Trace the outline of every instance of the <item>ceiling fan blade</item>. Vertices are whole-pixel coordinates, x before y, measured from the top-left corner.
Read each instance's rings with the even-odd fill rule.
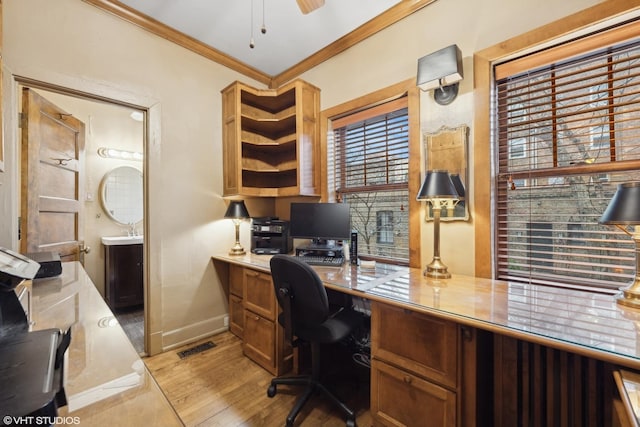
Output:
[[[303,14],[307,14],[324,5],[325,1],[326,0],[296,0],[299,7]]]

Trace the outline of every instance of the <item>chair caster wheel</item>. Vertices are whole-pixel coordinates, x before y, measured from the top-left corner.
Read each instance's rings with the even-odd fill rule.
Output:
[[[275,396],[277,390],[276,389],[276,385],[272,384],[268,387],[267,394],[267,396],[271,398]]]
[[[355,419],[348,419],[346,422],[346,426],[349,427],[356,427],[356,423]]]

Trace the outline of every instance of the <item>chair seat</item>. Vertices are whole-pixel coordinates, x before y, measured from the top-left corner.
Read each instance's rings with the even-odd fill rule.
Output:
[[[314,341],[322,344],[335,343],[344,339],[355,329],[362,324],[362,315],[350,309],[344,309],[337,313],[332,317],[328,318],[325,322],[319,325],[297,325],[296,330],[297,337],[306,341]]]

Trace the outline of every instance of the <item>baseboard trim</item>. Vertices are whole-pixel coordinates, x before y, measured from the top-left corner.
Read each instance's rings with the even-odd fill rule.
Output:
[[[224,326],[224,319],[227,315],[226,314],[215,317],[163,333],[162,340],[163,353],[176,348],[211,336],[228,330],[228,326]]]

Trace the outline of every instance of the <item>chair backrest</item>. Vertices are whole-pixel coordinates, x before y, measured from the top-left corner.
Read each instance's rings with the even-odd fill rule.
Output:
[[[327,294],[323,284],[316,272],[307,264],[292,256],[284,255],[274,255],[270,261],[270,265],[276,296],[279,304],[283,311],[284,325],[287,337],[291,338],[290,333],[304,339],[306,337],[298,335],[301,330],[320,325],[326,321],[329,315],[329,306]],[[290,325],[285,324],[290,321]]]

